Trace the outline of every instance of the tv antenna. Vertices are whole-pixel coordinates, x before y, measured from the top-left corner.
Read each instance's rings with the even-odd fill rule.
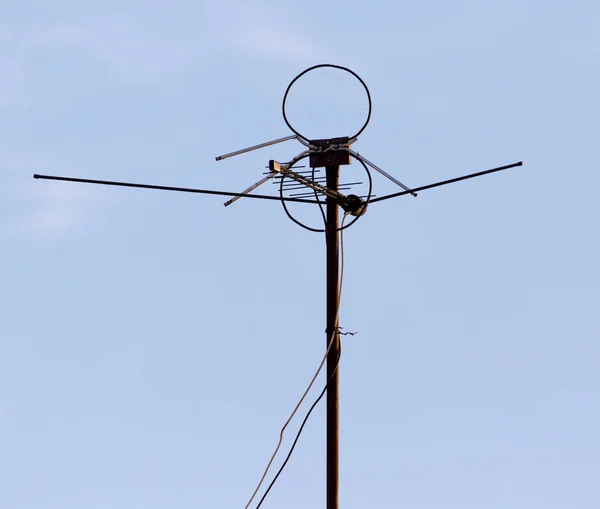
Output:
[[[224,196],[231,198],[223,204],[229,206],[241,198],[279,201],[290,219],[301,227],[314,232],[324,232],[326,241],[326,353],[320,366],[303,396],[281,431],[279,444],[259,484],[246,507],[247,509],[259,490],[278,450],[285,429],[309,391],[326,360],[326,386],[307,414],[286,459],[256,507],[258,509],[286,464],[308,417],[323,395],[327,393],[326,416],[327,484],[326,509],[338,509],[339,493],[339,361],[341,352],[340,335],[346,334],[339,325],[340,273],[339,254],[341,237],[343,246],[343,231],[352,225],[366,213],[367,207],[375,203],[406,195],[416,196],[419,192],[520,166],[522,161],[416,187],[410,188],[351,148],[368,125],[371,117],[372,103],[368,87],[358,74],[346,67],[332,64],[319,64],[304,70],[291,81],[285,92],[282,105],[283,119],[293,134],[215,157],[219,161],[294,139],[304,146],[304,150],[287,162],[269,161],[268,170],[262,178],[241,192],[235,192],[112,181],[34,174],[34,178],[39,179],[182,192]],[[314,139],[300,132],[288,119],[287,103],[290,91],[300,78],[312,71],[324,68],[335,69],[348,74],[359,82],[366,95],[368,106],[365,120],[356,131],[346,136],[323,139]],[[354,158],[363,166],[368,182],[366,194],[345,194],[341,192],[363,183],[359,182],[340,183],[340,167],[349,165]],[[288,207],[289,202],[316,205],[321,209],[324,224],[322,228],[305,224],[292,215]],[[378,197],[373,196],[371,169],[380,174],[402,189],[396,192]],[[278,185],[279,194],[253,194],[254,190],[270,180]],[[310,170],[298,171],[298,164],[306,159]],[[325,168],[325,177],[315,175],[321,168]],[[347,216],[354,216],[348,224],[343,224]],[[340,226],[340,208],[345,212]]]

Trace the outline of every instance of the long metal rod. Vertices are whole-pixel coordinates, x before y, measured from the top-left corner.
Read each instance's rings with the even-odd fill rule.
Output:
[[[291,135],[289,136],[283,137],[256,145],[239,150],[219,156],[215,158],[218,161],[252,151],[294,139],[298,139],[298,135]]]
[[[395,178],[373,163],[362,156],[358,153],[348,148],[344,149],[353,156],[369,166],[402,188],[409,193],[416,197],[417,195],[415,191],[411,189]]]
[[[339,347],[339,330],[338,326],[339,312],[339,235],[338,231],[339,221],[339,209],[338,202],[335,198],[328,196],[326,200],[326,248],[327,282],[326,286],[327,326],[327,346],[333,340],[333,344],[329,350],[327,360],[327,381],[328,379],[326,414],[327,484],[327,509],[338,509],[339,499],[339,365],[337,366]],[[336,194],[339,182],[339,166],[326,166],[327,187]]]
[[[224,203],[226,207],[232,204],[239,199],[245,195],[246,195],[261,185],[278,174],[271,173],[266,176],[246,189],[239,194],[241,195],[232,198]]]
[[[321,202],[314,200],[308,200],[296,198],[283,198],[275,196],[263,195],[258,195],[219,191],[167,186],[142,184],[123,182],[98,180],[78,178],[54,176],[35,174],[32,176],[36,179],[40,179],[71,182],[82,183],[97,184],[124,187],[148,189],[173,191],[224,196],[229,196],[280,201],[284,201],[317,204]]]
[[[392,194],[373,199],[370,200],[370,204],[380,201],[408,194],[411,192],[418,192],[429,189],[453,183],[496,172],[515,167],[522,166],[523,162],[518,162],[513,164],[503,166],[455,178],[430,184],[415,188],[410,191],[405,191]]]

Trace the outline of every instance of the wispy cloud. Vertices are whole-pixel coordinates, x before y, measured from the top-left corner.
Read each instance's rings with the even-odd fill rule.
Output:
[[[7,59],[6,55],[19,56],[25,61],[32,61],[41,56],[55,60],[67,59],[71,57],[79,57],[82,65],[92,62],[103,66],[115,77],[123,79],[155,79],[170,75],[190,66],[202,50],[189,38],[177,34],[162,32],[129,19],[102,17],[90,19],[67,20],[51,24],[30,24],[23,26],[0,26],[0,48],[4,46],[4,58],[0,57],[0,62]]]
[[[85,187],[66,184],[37,184],[32,181],[27,187],[23,185],[23,196],[28,196],[33,205],[21,217],[17,217],[15,227],[24,235],[41,239],[49,239],[64,236],[75,231],[83,225],[82,220],[89,212],[89,206],[94,196]]]
[[[273,2],[247,2],[240,0],[225,0],[198,7],[189,6],[190,22],[181,28],[162,21],[159,12],[137,19],[126,13],[90,12],[85,15],[66,14],[57,20],[22,23],[0,22],[0,108],[16,107],[36,102],[36,98],[50,97],[48,92],[57,81],[76,83],[88,72],[109,82],[144,83],[160,82],[182,76],[188,71],[197,72],[223,64],[219,59],[232,59],[259,60],[298,67],[327,61],[347,62],[351,54],[340,55],[340,49],[332,47],[321,36],[306,31],[288,8]]]
[[[33,240],[52,240],[81,231],[84,224],[90,224],[90,219],[97,205],[106,202],[105,198],[85,187],[54,182],[37,181],[32,178],[33,173],[53,173],[59,168],[67,173],[76,166],[49,154],[34,154],[24,151],[4,149],[0,148],[0,174],[2,175],[0,192],[1,212],[0,219],[3,225],[3,231],[11,236]]]
[[[9,108],[16,109],[21,109],[31,104],[31,95],[28,86],[27,74],[25,68],[21,59],[4,54],[0,50],[0,110]]]
[[[221,44],[229,50],[252,58],[269,59],[294,63],[313,64],[324,59],[335,58],[334,52],[318,38],[303,33],[300,24],[288,13],[278,5],[255,2],[246,2],[234,0],[219,2],[210,13],[216,27],[221,29],[216,33]]]

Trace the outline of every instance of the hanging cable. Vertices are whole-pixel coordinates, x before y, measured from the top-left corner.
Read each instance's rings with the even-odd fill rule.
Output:
[[[283,437],[285,430],[297,412],[299,408],[305,399],[321,371],[333,343],[334,341],[335,333],[329,343],[325,354],[316,372],[305,391],[298,402],[296,406],[285,423],[280,432],[279,441],[256,488],[247,504],[244,509],[248,509],[263,483],[272,464],[280,448],[283,441]]]
[[[315,374],[311,380],[308,386],[282,428],[280,432],[279,441],[256,488],[244,509],[248,509],[261,487],[280,448],[283,441],[284,432],[308,394],[321,371],[327,359],[330,350],[334,343],[336,336],[334,332],[328,343],[327,349],[321,361]],[[337,308],[335,321],[336,327],[334,330],[337,331],[342,287],[343,285],[344,260],[343,231],[344,222],[348,214],[345,213],[341,223],[340,250],[341,266]],[[301,433],[302,428],[308,417],[326,390],[329,383],[328,381],[324,390],[309,411],[300,430]],[[274,483],[273,481],[257,507],[260,507],[262,501]],[[282,466],[275,478],[275,480],[283,469]],[[339,353],[335,369],[337,371],[337,363],[339,363]],[[294,447],[294,445],[288,455],[288,460]],[[299,437],[300,433],[296,437],[295,445]],[[288,462],[286,458],[283,466]]]
[[[329,384],[336,374],[341,356],[341,343],[340,343],[336,360],[335,368],[322,391],[318,397],[311,406],[306,415],[299,429],[292,445],[284,461],[256,507],[256,509],[260,509],[260,507],[280,475],[287,464],[293,452],[303,430],[305,425],[314,409],[323,397],[327,391]]]
[[[333,370],[323,389],[308,411],[300,427],[285,459],[257,505],[255,509],[259,509],[287,464],[293,452],[303,430],[305,425],[314,409],[327,391],[329,385],[331,381],[336,375],[341,356],[341,341],[338,344],[338,354],[336,358],[336,362]],[[339,315],[344,273],[344,223],[348,213],[344,213],[340,227],[340,278],[338,292],[338,299],[335,320],[335,327],[324,358],[319,368],[319,372],[337,336],[339,339]],[[281,436],[280,442],[262,478],[249,503],[251,502],[263,481],[281,443]],[[309,386],[303,397],[303,399],[310,388]],[[286,422],[286,427],[291,419]],[[298,409],[299,403],[294,412]]]
[[[322,203],[321,203],[319,195],[316,189],[313,189],[314,196],[316,201],[319,202],[319,207],[323,221],[324,225],[326,225],[327,221],[325,211]],[[315,168],[313,165],[312,169],[312,173],[311,177],[314,182],[315,180]]]

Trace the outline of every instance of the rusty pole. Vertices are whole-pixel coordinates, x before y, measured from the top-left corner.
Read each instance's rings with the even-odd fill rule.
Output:
[[[339,207],[336,201],[328,197],[326,201],[326,256],[327,278],[326,292],[327,310],[327,346],[334,339],[327,358],[327,380],[328,380],[326,413],[327,467],[327,509],[338,509],[339,496],[339,366],[335,369],[338,362],[339,340],[338,317],[339,293],[339,270],[338,261],[339,237],[338,233],[339,219]],[[326,178],[327,186],[330,190],[337,191],[339,182],[339,165],[326,166]]]

